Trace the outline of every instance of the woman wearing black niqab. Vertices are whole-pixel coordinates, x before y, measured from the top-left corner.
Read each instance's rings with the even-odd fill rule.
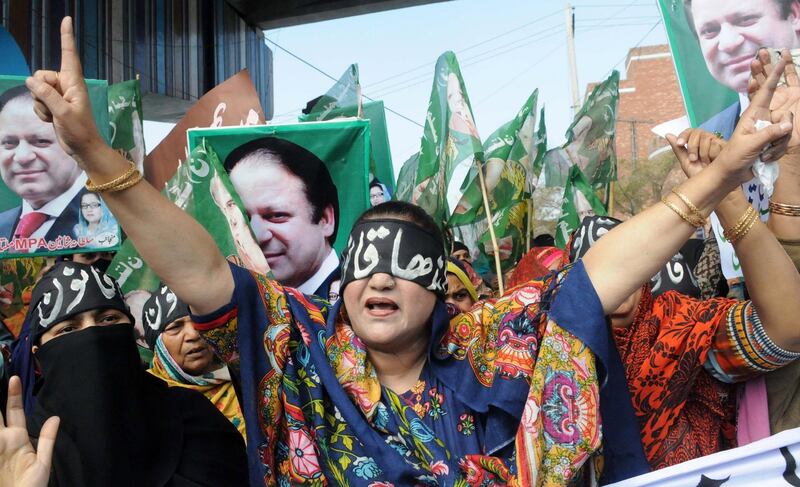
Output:
[[[161,381],[146,373],[137,353],[131,316],[116,282],[95,268],[72,262],[61,262],[45,274],[34,289],[28,317],[33,353],[42,374],[41,386],[36,394],[34,411],[27,419],[28,432],[35,442],[48,417],[59,416],[60,423],[53,456],[49,486],[214,486],[247,484],[247,467],[244,441],[233,425],[200,394],[182,388],[169,388]]]

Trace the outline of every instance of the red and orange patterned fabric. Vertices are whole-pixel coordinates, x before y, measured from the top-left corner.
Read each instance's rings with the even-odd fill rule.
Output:
[[[536,279],[540,279],[549,274],[550,269],[539,261],[538,254],[543,250],[540,248],[534,248],[522,257],[515,268],[511,276],[507,281],[506,286],[510,289],[522,284],[528,281]],[[553,248],[549,246],[547,249]]]
[[[794,354],[778,349],[766,336],[751,302],[721,298],[705,300],[697,300],[672,291],[653,298],[648,285],[643,290],[634,321],[629,328],[614,328],[613,332],[626,372],[626,376],[636,414],[640,424],[645,454],[652,469],[659,469],[735,446],[735,383],[779,367],[793,360]]]

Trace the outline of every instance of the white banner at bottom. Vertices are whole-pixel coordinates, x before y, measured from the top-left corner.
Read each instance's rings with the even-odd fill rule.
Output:
[[[800,487],[800,428],[785,431],[745,446],[713,454],[609,485],[609,487],[716,487],[767,486],[771,487],[792,486]]]

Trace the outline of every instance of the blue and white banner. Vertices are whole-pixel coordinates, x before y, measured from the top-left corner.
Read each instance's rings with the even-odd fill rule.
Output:
[[[745,446],[721,452],[612,484],[608,487],[733,487],[756,486],[772,487],[789,486],[800,486],[800,479],[797,465],[800,460],[800,428],[796,428],[772,436]]]

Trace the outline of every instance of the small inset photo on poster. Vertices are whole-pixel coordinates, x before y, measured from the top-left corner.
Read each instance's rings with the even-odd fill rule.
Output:
[[[218,156],[228,174],[237,198],[249,219],[250,227],[275,279],[283,285],[296,288],[302,292],[334,299],[338,293],[339,254],[346,244],[351,227],[360,214],[369,208],[370,125],[368,121],[351,119],[297,124],[191,129],[187,131],[189,151],[204,142]]]
[[[32,95],[24,84],[25,76],[0,76],[0,196],[0,258],[75,253],[99,250],[108,251],[116,250],[120,243],[120,228],[99,194],[88,191],[85,186],[86,176],[77,163],[60,145],[53,124],[42,121],[34,112]],[[107,83],[103,81],[87,80],[96,123],[104,137],[108,136]]]

